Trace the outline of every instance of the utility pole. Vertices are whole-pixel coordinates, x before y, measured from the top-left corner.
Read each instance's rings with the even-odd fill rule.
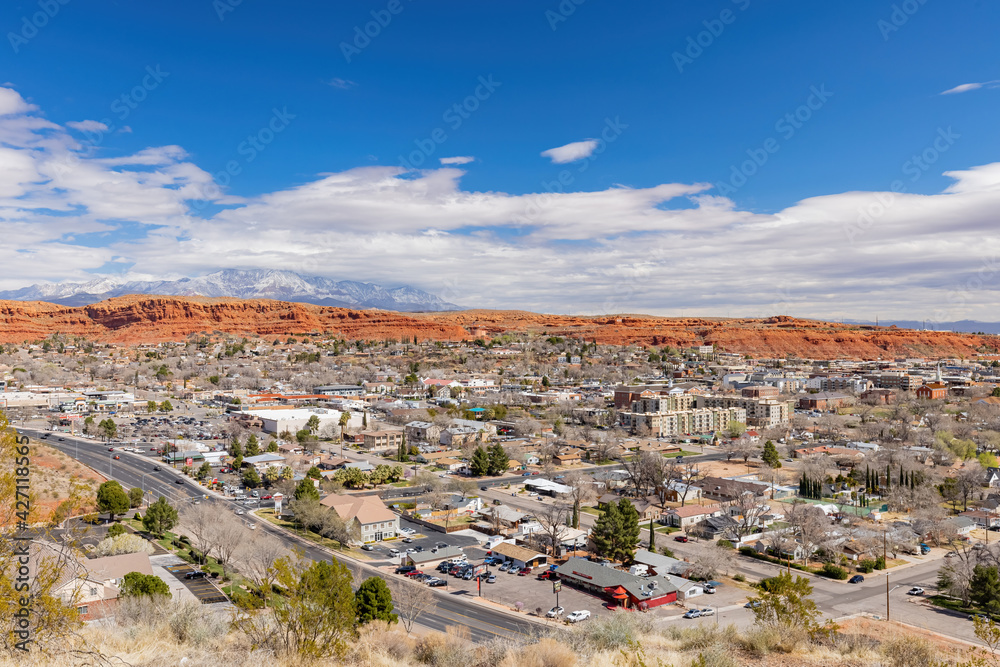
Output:
[[[890,576],[887,571],[886,580],[886,620],[889,621],[890,619],[890,603],[889,592],[890,594],[889,584]]]

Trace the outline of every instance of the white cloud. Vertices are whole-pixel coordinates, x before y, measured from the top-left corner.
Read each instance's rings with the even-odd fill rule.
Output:
[[[85,120],[83,121],[70,121],[66,123],[67,127],[83,132],[91,132],[98,131],[105,132],[110,128],[104,123],[93,120]]]
[[[985,87],[990,88],[995,88],[1000,84],[1000,80],[993,80],[993,81],[969,83],[958,85],[939,94],[944,95],[957,94],[977,90]]]
[[[344,90],[352,88],[358,85],[353,81],[343,78],[335,77],[327,82],[327,84],[333,87]]]
[[[189,201],[213,191],[212,178],[179,146],[159,146],[112,158],[92,157],[74,134],[28,110],[0,118],[0,261],[4,267],[0,290],[45,281],[94,279],[92,271],[111,261],[134,265],[133,272],[162,278],[201,274],[222,268],[278,268],[331,277],[364,280],[391,286],[410,283],[461,305],[575,313],[636,312],[677,315],[872,317],[941,320],[993,318],[1000,305],[1000,238],[995,237],[995,211],[1000,209],[1000,162],[947,172],[951,186],[930,195],[850,192],[810,197],[769,215],[743,210],[704,183],[666,183],[644,188],[619,186],[594,192],[512,194],[498,191],[470,191],[462,187],[463,170],[453,165],[411,173],[397,167],[368,166],[317,176],[296,186],[243,199],[220,193],[212,199],[229,207],[211,215],[201,213]],[[879,215],[859,226],[860,214],[878,204]],[[104,141],[114,149],[115,134]]]
[[[589,139],[584,141],[575,142],[541,152],[541,156],[550,158],[553,163],[558,164],[568,163],[589,157],[594,151],[598,145],[598,141],[593,139]]]
[[[4,116],[27,113],[38,109],[33,105],[28,104],[17,91],[6,87],[0,87],[0,116]]]
[[[457,156],[453,157],[444,157],[440,158],[440,163],[443,165],[458,165],[465,164],[473,162],[475,158],[471,156]]]

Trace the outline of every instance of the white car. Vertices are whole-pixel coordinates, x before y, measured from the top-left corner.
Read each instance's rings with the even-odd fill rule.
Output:
[[[715,614],[715,609],[713,608],[705,608],[701,610],[701,615],[702,617],[709,616],[714,616]]]
[[[698,618],[702,616],[702,611],[698,609],[693,609],[686,612],[682,617],[689,619]]]
[[[570,613],[566,618],[567,621],[571,623],[576,623],[584,620],[590,618],[591,612],[587,610],[579,610]]]
[[[546,618],[554,618],[563,614],[564,612],[564,608],[560,606],[557,606],[550,609],[546,614]]]
[[[923,595],[925,591],[920,587],[913,587],[907,591],[907,594],[916,596]]]

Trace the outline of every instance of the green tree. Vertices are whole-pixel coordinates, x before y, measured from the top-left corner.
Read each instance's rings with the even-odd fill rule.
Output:
[[[260,454],[260,449],[259,442],[255,434],[251,434],[248,438],[246,444],[246,456],[256,456]]]
[[[306,472],[306,477],[317,480],[322,480],[322,473],[317,466],[313,466]]]
[[[285,466],[280,469],[279,478],[282,480],[291,480],[294,476],[294,472],[290,466]]]
[[[542,379],[541,383],[543,387],[550,387],[551,385],[549,378],[547,376],[543,376]]]
[[[391,623],[396,623],[398,619],[397,615],[393,612],[394,605],[391,593],[384,580],[380,577],[372,577],[365,580],[359,587],[355,595],[355,607],[359,624],[364,624],[374,620],[379,620]]]
[[[1000,614],[1000,577],[996,566],[975,565],[970,583],[970,597],[972,601],[988,614],[993,615]]]
[[[490,458],[485,449],[481,445],[474,450],[470,466],[471,475],[479,477],[489,473],[490,463]]]
[[[506,473],[508,469],[510,459],[501,443],[497,442],[490,447],[489,454],[489,461],[488,474],[491,476],[498,476]]]
[[[120,590],[120,596],[125,598],[145,596],[150,597],[162,595],[162,596],[171,597],[168,585],[159,577],[155,575],[148,575],[137,572],[130,572],[124,576]]]
[[[280,473],[277,467],[273,466],[270,466],[265,469],[263,476],[264,483],[268,486],[272,486],[278,481],[280,477]]]
[[[210,476],[212,472],[211,466],[209,462],[205,461],[199,468],[196,476],[198,480],[203,480]]]
[[[312,414],[309,418],[306,423],[305,427],[311,434],[315,434],[318,430],[320,425],[320,421],[318,415]]]
[[[610,503],[595,523],[592,533],[592,537],[598,554],[612,560],[627,562],[631,560],[639,541],[639,520],[638,513],[628,499],[622,498],[616,503]]]
[[[267,452],[272,453],[277,453],[279,448],[276,440],[271,440],[267,446]]]
[[[109,527],[107,533],[107,537],[112,538],[122,535],[128,532],[125,526],[119,523],[115,523]]]
[[[160,496],[157,500],[148,507],[145,514],[142,519],[143,526],[147,532],[155,536],[160,537],[175,526],[178,521],[178,510],[169,503],[164,496]]]
[[[157,405],[154,400],[148,400],[146,406],[147,413],[154,413],[157,409]]]
[[[731,439],[736,439],[743,435],[746,431],[746,425],[741,422],[733,420],[727,424],[726,433]]]
[[[341,430],[340,435],[342,441],[348,424],[350,420],[350,413],[346,411],[341,413],[338,422]]]
[[[99,423],[98,425],[101,430],[101,434],[105,440],[111,440],[115,438],[117,434],[117,424],[110,418],[106,418]]]
[[[130,508],[134,509],[141,506],[143,498],[143,490],[139,487],[133,487],[129,489],[128,494]]]
[[[253,489],[259,487],[262,481],[258,472],[255,467],[250,466],[243,472],[242,479],[246,487]]]
[[[320,495],[312,480],[308,478],[305,478],[298,483],[295,488],[294,495],[296,500],[313,499],[318,501]]]
[[[170,412],[173,410],[173,406],[169,400],[164,400],[159,407],[159,412]]]
[[[109,515],[109,520],[114,521],[116,515],[123,514],[127,512],[130,508],[130,503],[129,498],[119,482],[111,480],[100,485],[97,494],[97,508],[99,512],[107,512]]]
[[[816,619],[821,615],[811,595],[813,588],[807,579],[797,575],[793,578],[790,573],[782,573],[776,576],[762,580],[759,585],[760,594],[750,600],[759,600],[760,604],[752,608],[757,624],[774,627],[793,627],[809,631],[816,628]]]
[[[233,435],[231,439],[229,449],[229,454],[234,457],[243,456],[244,452],[241,444],[237,436]]]
[[[655,554],[655,530],[653,518],[649,520],[649,531],[650,535],[649,542],[649,551]]]
[[[773,468],[779,468],[782,466],[779,454],[774,444],[771,440],[766,440],[763,450],[762,459],[766,464]]]

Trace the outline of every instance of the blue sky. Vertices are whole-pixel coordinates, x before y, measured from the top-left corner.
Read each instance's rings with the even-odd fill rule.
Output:
[[[755,0],[652,2],[422,2],[415,0],[340,3],[180,0],[166,4],[54,1],[10,3],[1,8],[3,81],[13,96],[0,125],[10,167],[0,162],[0,211],[12,242],[4,288],[129,270],[135,275],[173,277],[226,268],[270,267],[396,285],[408,283],[472,306],[575,312],[641,311],[666,314],[847,316],[894,315],[923,319],[987,318],[996,294],[987,199],[997,192],[1000,4],[981,0],[811,3]],[[55,176],[44,164],[61,153],[74,159]],[[885,192],[890,206],[863,217]]]

